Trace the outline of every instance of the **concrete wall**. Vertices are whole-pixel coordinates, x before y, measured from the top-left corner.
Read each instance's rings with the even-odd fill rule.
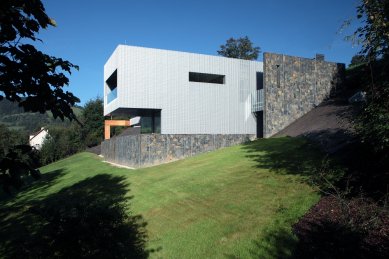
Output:
[[[157,49],[119,45],[104,66],[104,83],[117,68],[117,98],[111,102],[107,104],[108,87],[105,83],[104,92],[104,115],[109,114],[120,108],[149,109],[161,109],[161,134],[256,134],[256,118],[251,112],[251,94],[256,90],[257,72],[263,72],[263,66],[262,62],[244,60],[206,55]],[[189,81],[189,72],[193,72],[225,75],[225,84],[202,83]]]
[[[221,148],[239,144],[254,138],[254,135],[241,135],[237,134],[225,135],[197,134],[196,135],[156,134],[143,134],[139,135],[133,135],[117,137],[102,142],[101,152],[105,160],[111,162],[135,168],[150,166],[172,161]]]
[[[329,62],[320,60],[297,57],[271,53],[264,53],[264,87],[265,95],[264,118],[264,137],[270,137],[283,129],[297,119],[304,115],[329,97],[331,93],[338,89],[344,77],[344,64]]]

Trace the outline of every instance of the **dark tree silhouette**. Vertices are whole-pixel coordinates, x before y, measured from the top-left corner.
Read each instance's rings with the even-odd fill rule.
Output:
[[[361,113],[356,121],[357,131],[364,142],[370,144],[375,152],[381,157],[381,162],[387,171],[389,168],[389,81],[389,0],[361,0],[360,4],[357,8],[357,18],[362,20],[361,26],[355,31],[354,35],[363,45],[361,52],[359,54],[364,55],[368,63],[370,80],[370,83],[366,85],[364,89],[367,94],[367,101]]]
[[[63,90],[64,86],[68,85],[69,81],[65,73],[70,74],[72,69],[77,69],[79,68],[68,61],[56,57],[50,56],[38,50],[27,42],[31,42],[39,41],[36,35],[41,28],[45,28],[56,25],[54,20],[50,19],[46,13],[43,5],[40,0],[31,0],[27,1],[19,0],[2,0],[0,3],[0,100],[5,98],[12,102],[16,102],[26,111],[38,112],[43,113],[50,110],[55,118],[59,117],[63,120],[65,118],[76,119],[71,107],[80,100],[71,93]],[[5,161],[0,162],[0,183],[7,188],[10,186],[20,186],[20,176],[32,171],[21,165],[16,167],[12,165],[12,160],[23,162],[17,155],[21,153],[14,152],[8,156],[9,162]],[[22,150],[27,152],[25,146]]]
[[[367,63],[366,62],[366,59],[364,55],[358,54],[356,55],[354,55],[351,60],[350,63],[349,67],[357,66],[363,64]]]
[[[30,40],[35,41],[39,40],[36,35],[41,28],[46,28],[49,26],[55,26],[55,21],[49,18],[46,13],[43,5],[40,0],[23,1],[13,0],[5,0],[0,3],[0,89],[0,99],[6,98],[11,101],[18,102],[21,107],[26,111],[41,112],[51,111],[54,117],[74,119],[74,115],[71,107],[80,100],[69,92],[63,90],[64,86],[68,85],[69,81],[64,72],[71,74],[71,68],[79,68],[68,61],[62,59],[47,55],[36,49],[32,44],[25,43]]]

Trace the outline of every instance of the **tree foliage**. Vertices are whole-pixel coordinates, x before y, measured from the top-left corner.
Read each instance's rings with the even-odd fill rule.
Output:
[[[220,46],[220,50],[217,51],[219,55],[226,57],[242,59],[249,60],[255,60],[257,59],[260,52],[261,52],[260,47],[254,47],[253,44],[247,36],[236,39],[235,40],[232,36],[231,38],[227,40],[226,44]]]
[[[6,192],[10,192],[9,186],[20,187],[23,183],[22,176],[29,173],[34,178],[39,178],[39,171],[35,169],[38,165],[37,163],[38,157],[36,151],[27,145],[28,135],[22,131],[12,130],[9,129],[5,126],[0,124],[0,184]]]
[[[89,147],[97,145],[103,140],[104,126],[103,106],[103,102],[102,98],[98,98],[90,100],[84,106],[82,119],[83,121],[83,129],[82,129],[85,145]]]
[[[45,165],[56,161],[79,152],[84,149],[84,140],[81,135],[81,126],[73,122],[70,126],[56,126],[48,127],[49,136],[44,142],[42,147],[40,151],[40,161],[42,165]]]
[[[29,43],[39,41],[37,35],[41,28],[46,28],[50,26],[55,26],[54,20],[50,19],[46,13],[41,0],[1,0],[0,5],[0,100],[5,99],[17,103],[26,111],[38,112],[43,113],[50,110],[54,117],[63,118],[76,119],[71,107],[80,100],[71,93],[63,90],[64,86],[68,85],[69,81],[66,74],[70,74],[72,69],[79,68],[66,60],[48,55],[38,50]],[[17,187],[21,186],[21,177],[26,174],[37,175],[31,168],[32,164],[28,161],[20,158],[30,155],[31,148],[25,145],[10,149],[0,162],[0,171],[1,183],[6,190],[11,186]]]
[[[357,54],[353,56],[350,62],[350,63],[349,67],[353,67],[361,65],[366,63],[366,58],[365,56],[360,54]]]
[[[8,129],[5,125],[1,124],[0,125],[0,159],[4,157],[7,153],[9,149],[10,149],[14,146],[19,145],[28,144],[28,134],[19,130],[12,130]]]
[[[356,30],[354,34],[363,44],[363,48],[360,54],[366,55],[369,57],[374,58],[381,57],[388,54],[389,46],[389,0],[361,0],[360,4],[357,8],[357,18],[362,20],[363,25]]]
[[[103,139],[104,127],[103,104],[103,100],[99,98],[88,100],[82,111],[82,115],[80,119],[83,125],[82,128],[78,123],[72,122],[69,124],[58,125],[52,124],[48,129],[50,137],[45,141],[40,152],[40,159],[42,166],[64,158],[73,154],[81,151],[88,147],[92,147],[100,144]]]
[[[363,25],[356,30],[354,34],[363,45],[360,54],[365,56],[369,70],[370,82],[366,85],[364,90],[367,92],[367,101],[362,111],[357,120],[356,128],[363,141],[372,146],[382,159],[388,167],[389,153],[389,0],[361,0],[360,4],[357,8],[357,18],[362,20]]]
[[[39,40],[36,35],[41,28],[46,28],[49,26],[55,26],[55,22],[47,16],[43,5],[40,0],[20,1],[22,0],[3,0],[0,4],[0,89],[0,99],[6,98],[11,101],[16,102],[26,111],[39,112],[43,113],[49,110],[52,112],[54,117],[74,119],[74,115],[71,107],[80,100],[70,92],[62,90],[64,86],[68,85],[69,81],[64,73],[71,73],[72,68],[78,69],[79,68],[68,61],[45,54],[26,42]]]

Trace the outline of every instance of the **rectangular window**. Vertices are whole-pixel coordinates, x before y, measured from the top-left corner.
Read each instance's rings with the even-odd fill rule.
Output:
[[[225,75],[209,74],[203,73],[189,72],[189,81],[194,82],[210,83],[219,84],[225,84]]]
[[[142,116],[140,121],[141,127],[141,133],[161,133],[161,111],[159,110],[153,110],[153,111],[146,113],[145,116]]]

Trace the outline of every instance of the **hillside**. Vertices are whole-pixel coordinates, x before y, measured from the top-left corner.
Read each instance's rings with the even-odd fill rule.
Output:
[[[7,100],[2,100],[0,103],[0,123],[6,126],[10,129],[22,130],[28,133],[34,132],[42,127],[50,125],[65,125],[70,122],[67,120],[63,121],[59,119],[54,119],[50,111],[44,114],[38,113],[25,112],[17,103],[13,103]],[[80,116],[82,113],[82,107],[74,107],[73,109],[76,116]]]
[[[114,167],[101,161],[99,157],[90,153],[81,153],[42,168],[43,179],[26,188],[15,197],[0,201],[0,257],[25,258],[26,252],[30,257],[50,258],[54,256],[65,258],[80,257],[81,253],[97,258],[127,258],[145,258],[145,249],[156,249],[150,258],[284,258],[291,254],[296,241],[290,228],[319,198],[319,194],[305,181],[314,172],[313,168],[322,155],[302,138],[279,138],[263,139],[243,145],[226,148],[164,165],[134,170]],[[147,234],[146,244],[142,242],[143,233]],[[111,254],[103,256],[106,248]],[[127,204],[124,212],[120,204]],[[130,215],[129,219],[123,219],[122,215]],[[96,232],[95,224],[101,225]]]

